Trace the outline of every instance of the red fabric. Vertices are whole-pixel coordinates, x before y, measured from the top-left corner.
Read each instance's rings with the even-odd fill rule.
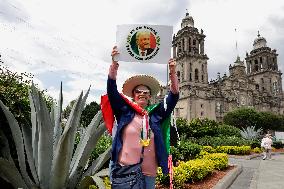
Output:
[[[114,116],[113,111],[110,104],[107,93],[106,95],[101,96],[101,105],[102,115],[105,122],[105,125],[109,133],[112,134],[112,130],[114,121]]]
[[[113,111],[111,107],[109,99],[107,94],[102,96],[101,97],[101,105],[102,115],[105,122],[106,127],[109,133],[112,134],[112,130],[114,121],[115,120]],[[138,113],[142,115],[144,115],[148,112],[145,110],[135,103],[134,103],[128,99],[122,94],[121,95],[125,101],[127,103]]]

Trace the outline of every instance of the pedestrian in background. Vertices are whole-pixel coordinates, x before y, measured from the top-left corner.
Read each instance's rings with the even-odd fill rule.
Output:
[[[264,155],[263,160],[267,159],[271,159],[271,155],[272,145],[273,144],[271,134],[266,134],[264,138],[263,138],[261,142],[261,146],[263,149],[263,153]]]

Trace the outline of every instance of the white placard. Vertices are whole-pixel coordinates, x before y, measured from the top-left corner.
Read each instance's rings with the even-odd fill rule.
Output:
[[[135,25],[117,25],[116,41],[119,53],[120,53],[116,58],[121,61],[130,62],[152,63],[167,64],[171,56],[171,49],[173,28],[172,26],[158,25],[150,25],[138,24],[140,25],[135,24]]]

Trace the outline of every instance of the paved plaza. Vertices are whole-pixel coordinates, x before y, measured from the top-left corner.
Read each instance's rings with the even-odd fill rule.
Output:
[[[249,159],[229,158],[230,164],[236,164],[242,166],[243,170],[233,183],[228,189],[284,189],[284,154],[276,153],[272,153],[272,160],[264,160],[260,157],[255,158],[248,160]]]

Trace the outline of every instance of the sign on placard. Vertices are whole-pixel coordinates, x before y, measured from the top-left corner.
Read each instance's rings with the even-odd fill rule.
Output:
[[[121,61],[130,62],[153,63],[167,64],[168,61],[171,56],[171,43],[173,30],[173,26],[155,25],[146,25],[141,24],[139,25],[117,25],[116,41],[118,49],[120,53],[116,58]]]

